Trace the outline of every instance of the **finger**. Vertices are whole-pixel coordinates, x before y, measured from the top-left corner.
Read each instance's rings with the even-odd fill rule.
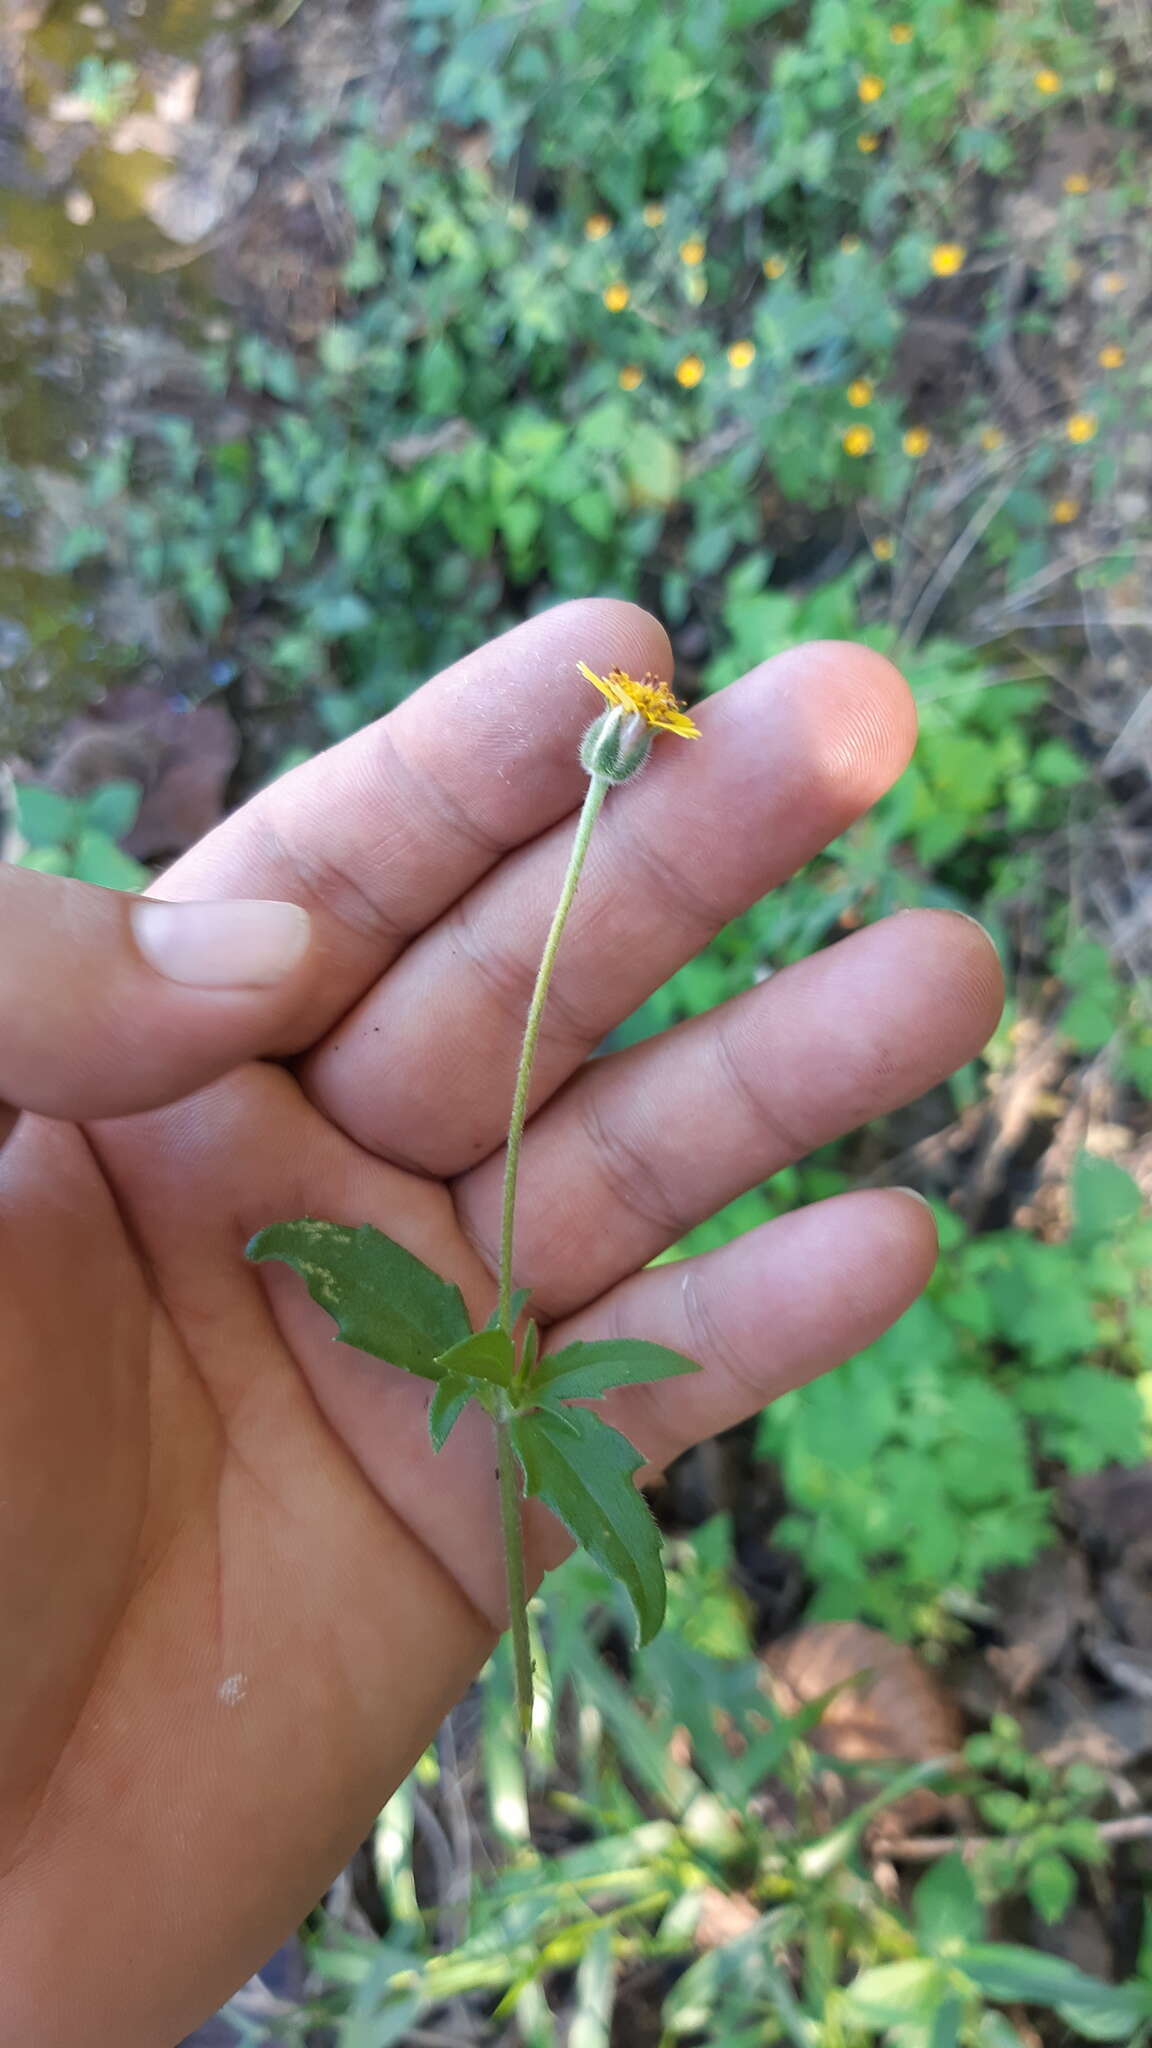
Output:
[[[13,867],[0,868],[0,1104],[0,1127],[9,1128],[17,1111],[29,1108],[53,1117],[94,1118],[129,1113],[180,1097],[268,1048],[298,1017],[320,964],[306,911],[288,902],[181,903],[138,898]]]
[[[175,864],[159,884],[166,897],[286,896],[311,910],[329,967],[284,1053],[309,1044],[349,1008],[408,943],[508,851],[553,825],[579,803],[585,782],[578,760],[579,737],[595,713],[594,692],[578,680],[576,662],[670,673],[671,657],[664,629],[639,607],[615,599],[593,599],[559,605],[514,629],[436,677],[384,718],[270,785]]]
[[[738,1424],[784,1393],[820,1375],[871,1344],[912,1304],[931,1276],[937,1249],[935,1223],[928,1205],[908,1190],[877,1190],[838,1196],[778,1219],[713,1252],[641,1273],[548,1334],[549,1352],[579,1338],[638,1337],[669,1346],[696,1360],[702,1371],[651,1387],[621,1388],[603,1403],[604,1418],[627,1435],[656,1470],[691,1445]]]
[[[714,1011],[647,1042],[587,1065],[528,1128],[520,1169],[515,1278],[533,1289],[534,1307],[550,1319],[602,1293],[743,1191],[836,1137],[925,1093],[978,1052],[995,1027],[1003,996],[996,949],[973,921],[941,911],[918,911],[891,918],[797,964]],[[457,1183],[457,1207],[464,1229],[493,1269],[498,1258],[503,1160],[500,1153]]]
[[[703,738],[690,743],[668,737],[640,779],[610,794],[595,834],[544,1017],[532,1099],[538,1107],[606,1033],[728,921],[811,857],[883,793],[905,765],[914,741],[914,708],[903,679],[884,658],[864,648],[825,642],[775,657],[698,711]],[[416,944],[309,1061],[303,1079],[312,1099],[361,1144],[395,1161],[437,1175],[456,1174],[493,1151],[505,1130],[525,1012],[570,849],[571,820],[505,862]]]

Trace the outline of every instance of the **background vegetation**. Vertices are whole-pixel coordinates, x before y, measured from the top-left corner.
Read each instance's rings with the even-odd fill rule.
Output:
[[[1028,1732],[1007,1708],[1084,1660],[1071,1622],[1031,1675],[977,1704],[960,1667],[1036,1645],[1006,1590],[1066,1551],[1075,1481],[1146,1460],[1152,1335],[1152,1226],[1144,1212],[1152,1034],[1144,993],[1142,671],[1131,637],[1148,549],[1148,29],[1139,9],[1055,0],[812,0],[697,0],[686,10],[642,0],[408,0],[402,11],[405,118],[385,120],[371,91],[294,109],[291,145],[322,177],[340,236],[319,311],[269,302],[199,318],[178,391],[102,433],[56,557],[96,613],[109,586],[176,599],[194,702],[225,701],[244,743],[233,793],[385,710],[438,666],[540,605],[593,590],[637,597],[668,620],[688,695],[713,692],[778,646],[807,636],[862,636],[905,666],[922,709],[917,762],[876,812],[655,994],[620,1038],[655,1031],[898,906],[943,903],[981,915],[1002,947],[1011,999],[987,1061],[929,1101],[748,1193],[687,1242],[692,1249],[863,1178],[913,1180],[936,1201],[945,1253],[928,1297],[872,1350],[675,1475],[661,1503],[677,1570],[671,1630],[630,1658],[607,1587],[574,1563],[538,1606],[544,1703],[527,1763],[513,1749],[502,1659],[387,1811],[357,1870],[310,1934],[313,1995],[291,2010],[229,2009],[243,2040],[387,2042],[758,2043],[912,2048],[1152,2039],[1152,1942],[1139,1921],[1141,1756]],[[14,844],[28,863],[134,887],[132,779],[79,790],[24,759]],[[854,1750],[827,1732],[843,1679],[892,1657],[900,1708]],[[763,1644],[801,1623],[870,1623],[885,1637],[839,1636],[843,1656],[789,1693]],[[93,126],[109,127],[148,101],[140,66],[88,51],[71,82]],[[1151,1678],[1152,1604],[1108,1624]],[[975,1729],[942,1792],[928,1760],[960,1745],[954,1696]],[[911,1739],[920,1693],[938,1707],[930,1739]]]

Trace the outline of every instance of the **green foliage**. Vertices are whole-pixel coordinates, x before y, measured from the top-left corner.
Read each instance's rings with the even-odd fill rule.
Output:
[[[1086,1473],[1110,1462],[1137,1463],[1147,1452],[1147,1421],[1141,1381],[1152,1318],[1152,1229],[1131,1179],[1107,1161],[1084,1158],[1073,1181],[1078,1217],[1067,1244],[1046,1244],[1012,1230],[964,1240],[949,1217],[941,1216],[945,1253],[929,1292],[879,1341],[838,1373],[777,1402],[760,1421],[760,1451],[779,1462],[791,1507],[777,1537],[800,1552],[817,1589],[812,1612],[820,1616],[863,1615],[901,1636],[939,1627],[938,1603],[965,1606],[988,1570],[1028,1560],[1051,1536],[1049,1502],[1036,1470],[1042,1461]]]
[[[16,785],[16,827],[26,847],[17,864],[42,872],[70,877],[107,888],[136,891],[149,880],[148,870],[119,849],[117,841],[130,831],[139,809],[140,790],[128,781],[108,782],[83,797],[71,797],[35,784]]]
[[[542,1500],[597,1563],[619,1580],[632,1599],[642,1643],[657,1633],[664,1618],[665,1590],[658,1531],[633,1478],[645,1461],[621,1435],[573,1400],[600,1397],[618,1386],[654,1381],[697,1370],[693,1362],[661,1346],[633,1339],[575,1343],[553,1356],[537,1359],[537,1326],[528,1324],[519,1363],[512,1335],[492,1324],[473,1332],[460,1290],[369,1224],[354,1228],[309,1218],[267,1226],[251,1240],[246,1253],[253,1262],[281,1261],[303,1278],[313,1299],[332,1317],[342,1341],[436,1384],[428,1416],[433,1447],[439,1452],[469,1401],[476,1400],[506,1434],[523,1476],[525,1494]],[[510,1322],[513,1328],[528,1298],[522,1291],[514,1297]]]

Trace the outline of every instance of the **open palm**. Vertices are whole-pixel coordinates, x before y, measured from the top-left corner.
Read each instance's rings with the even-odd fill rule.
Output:
[[[376,1225],[461,1285],[474,1311],[493,1301],[502,1144],[524,1011],[583,790],[577,738],[597,709],[574,664],[670,672],[662,631],[635,608],[603,600],[548,612],[438,679],[379,724],[262,793],[164,877],[166,898],[284,897],[312,911],[317,938],[293,1006],[253,1059],[168,1107],[83,1125],[25,1118],[0,1159],[5,1681],[0,1698],[0,2043],[60,2048],[164,2048],[240,1983],[319,1895],[483,1660],[502,1621],[503,1583],[491,1441],[482,1418],[467,1418],[437,1460],[426,1438],[427,1386],[331,1341],[331,1325],[291,1273],[244,1264],[243,1244],[262,1224],[303,1214]],[[904,765],[914,736],[910,700],[895,670],[867,650],[824,644],[777,657],[702,709],[698,745],[662,744],[643,778],[609,796],[569,928],[544,1026],[521,1182],[515,1277],[557,1335],[643,1335],[699,1358],[700,1376],[614,1396],[607,1412],[656,1466],[874,1339],[924,1285],[935,1253],[931,1217],[904,1193],[864,1191],[799,1212],[690,1263],[643,1269],[691,1224],[805,1151],[921,1092],[975,1053],[996,1020],[1000,986],[991,947],[967,920],[920,912],[869,929],[663,1038],[593,1061],[604,1035],[729,919],[809,858],[879,795]],[[564,1553],[557,1527],[541,1514],[527,1524],[537,1573]]]

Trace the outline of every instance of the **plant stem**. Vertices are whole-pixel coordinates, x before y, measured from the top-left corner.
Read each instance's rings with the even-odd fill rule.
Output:
[[[527,1619],[527,1598],[521,1518],[521,1506],[516,1465],[506,1421],[496,1423],[497,1452],[501,1524],[505,1553],[509,1619],[514,1655],[517,1716],[521,1739],[526,1742],[531,1732],[533,1704],[532,1664]]]
[[[499,1326],[512,1337],[512,1269],[517,1179],[533,1067],[542,1019],[560,941],[572,905],[594,825],[609,784],[604,777],[592,775],[581,812],[558,904],[547,936],[528,1013],[518,1067],[509,1128],[504,1181],[498,1305]],[[522,1740],[530,1735],[533,1695],[520,1495],[516,1463],[505,1418],[496,1423],[501,1524],[505,1553],[509,1616],[515,1663],[517,1710]]]
[[[576,832],[561,893],[543,951],[525,1027],[510,1120],[504,1181],[499,1286],[499,1325],[511,1336],[512,1261],[517,1177],[534,1060],[544,1009],[559,945],[576,890],[594,825],[609,784],[605,778],[592,775]]]

